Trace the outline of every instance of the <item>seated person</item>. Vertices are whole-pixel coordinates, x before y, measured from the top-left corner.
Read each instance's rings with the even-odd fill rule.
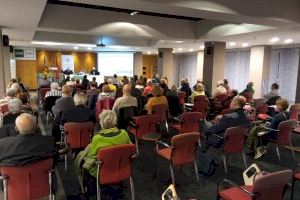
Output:
[[[114,98],[114,94],[112,94],[108,85],[104,85],[102,88],[102,92],[100,93],[98,97],[98,101],[106,98]]]
[[[152,92],[153,84],[152,85],[152,81],[153,80],[149,79],[147,81],[147,86],[144,88],[142,96],[146,97],[148,94]]]
[[[218,81],[217,88],[215,90],[213,95],[215,96],[213,97],[220,95],[227,94],[227,91],[225,87],[224,86],[224,82],[222,81]]]
[[[60,90],[59,89],[59,84],[55,82],[51,83],[50,86],[51,90],[46,92],[45,98],[49,97],[50,96],[62,96],[62,94]]]
[[[185,102],[189,101],[188,100],[188,97],[191,96],[192,92],[190,87],[189,84],[189,83],[186,78],[185,78],[181,80],[181,86],[179,90],[179,91],[184,92],[186,93]]]
[[[136,88],[142,91],[144,90],[144,86],[143,86],[141,81],[139,80],[137,80],[136,83],[135,88]]]
[[[64,72],[63,70],[63,74],[68,75],[73,74],[73,71],[71,69],[67,68]]]
[[[50,80],[49,82],[48,77],[49,76],[45,75],[44,76],[40,83],[40,88],[48,88],[50,85]]]
[[[27,113],[24,113],[17,117],[15,127],[18,134],[17,136],[8,137],[0,139],[0,166],[21,166],[29,164],[44,159],[54,157],[56,154],[54,139],[49,136],[44,136],[36,134],[38,127],[36,123],[36,119],[31,115]]]
[[[95,84],[97,88],[98,84],[96,80],[96,77],[92,77],[92,81],[90,81],[90,87],[92,83],[96,83]]]
[[[82,88],[83,90],[87,90],[88,89],[89,81],[87,78],[87,75],[84,75],[82,81],[81,85],[82,83]]]
[[[113,83],[113,80],[110,78],[107,79],[108,86],[110,90],[110,92],[116,94],[117,88]]]
[[[52,108],[52,112],[53,112],[55,116],[59,116],[60,112],[61,114],[62,112],[72,108],[75,106],[74,100],[72,96],[72,90],[69,85],[64,85],[62,88],[62,98],[57,99],[54,106]]]
[[[97,87],[97,83],[95,82],[90,82],[90,88],[91,89],[87,90],[87,96],[91,96],[95,94],[99,94],[100,92],[99,88],[98,90]]]
[[[4,98],[0,99],[0,105],[3,104],[7,104],[9,100],[16,98],[16,90],[12,89],[7,89],[6,94],[6,96]]]
[[[195,88],[195,91],[192,93],[191,98],[191,103],[194,103],[194,98],[197,96],[202,96],[200,95],[205,96],[204,86],[200,83],[198,83]]]
[[[249,82],[246,87],[247,88],[243,90],[239,95],[243,95],[243,97],[246,93],[250,93],[254,94],[255,90],[254,92],[253,86],[253,82]]]
[[[277,132],[272,130],[269,131],[268,128],[277,130],[280,123],[284,121],[289,120],[290,116],[290,114],[287,110],[289,106],[289,104],[287,100],[283,99],[280,99],[276,101],[276,109],[275,107],[276,114],[272,117],[271,122],[269,122],[263,123],[258,126],[256,126],[250,130],[249,135],[247,142],[249,148],[253,153],[255,150],[255,159],[259,158],[264,154],[266,153],[266,139],[269,139],[276,140],[277,136]],[[262,136],[264,137],[259,137],[257,134],[261,132],[266,132],[266,134]]]
[[[265,100],[265,102],[266,102],[273,97],[278,97],[279,95],[279,85],[277,83],[273,83],[271,86],[271,91],[268,93],[264,95],[263,96]]]
[[[119,110],[124,107],[130,107],[132,106],[137,108],[138,107],[137,100],[135,97],[131,96],[131,86],[129,84],[125,84],[123,88],[123,96],[119,98],[117,98],[114,104],[112,109],[117,115],[119,114]]]
[[[75,86],[76,82],[74,77],[73,77],[69,80],[71,81],[66,82],[66,85],[73,86]]]
[[[22,110],[22,101],[19,99],[16,98],[11,100],[8,103],[8,107],[9,111],[3,115],[1,116],[0,123],[0,127],[4,126],[5,125],[15,123],[16,118],[21,114]]]
[[[71,122],[85,122],[90,121],[95,122],[95,116],[94,112],[90,110],[86,107],[87,103],[87,96],[83,93],[77,93],[74,95],[74,99],[75,107],[72,108],[63,112],[61,116],[61,124],[63,125],[64,123]]]
[[[163,95],[166,95],[167,92],[171,90],[168,88],[167,81],[165,79],[161,79],[160,81],[160,85],[163,90]]]
[[[117,127],[117,118],[116,113],[110,110],[104,110],[99,116],[101,129],[102,130],[97,133],[95,133],[92,139],[92,141],[84,151],[87,152],[87,156],[83,159],[86,163],[87,161],[91,167],[88,171],[91,178],[96,178],[97,172],[97,165],[94,163],[97,159],[97,154],[100,149],[107,147],[124,144],[131,144],[130,138],[129,137],[126,131],[122,129],[120,131]],[[81,165],[81,161],[78,162],[78,159],[80,159],[80,154],[83,152],[80,152],[76,159],[75,163],[77,168],[82,167],[76,165]]]
[[[206,121],[203,127],[201,127],[201,128],[207,139],[207,145],[210,146],[219,147],[223,144],[222,142],[224,141],[217,141],[218,137],[211,135],[214,134],[218,135],[222,137],[223,137],[226,129],[232,127],[249,127],[250,125],[250,121],[244,111],[243,107],[245,106],[246,102],[246,101],[245,97],[241,96],[238,96],[234,97],[230,105],[231,112],[227,113],[228,114],[223,115],[217,123],[212,125],[211,123]]]
[[[228,94],[231,90],[231,89],[228,84],[228,80],[227,79],[223,79],[224,86],[227,91]]]
[[[164,96],[163,95],[163,91],[161,87],[159,86],[154,86],[152,90],[153,97],[149,98],[149,100],[148,100],[146,105],[146,109],[148,113],[148,114],[152,114],[152,110],[154,105],[163,104],[167,105],[168,108],[168,102],[166,97]]]
[[[182,109],[179,101],[179,97],[177,91],[177,89],[175,85],[174,84],[171,88],[171,90],[168,90],[166,93],[166,97],[168,101],[170,115],[173,116],[177,116],[182,113]]]
[[[96,68],[94,67],[93,67],[90,73],[92,75],[99,75],[100,74]]]

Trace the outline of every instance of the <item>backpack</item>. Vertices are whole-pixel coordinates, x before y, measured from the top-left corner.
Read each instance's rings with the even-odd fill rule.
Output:
[[[199,174],[200,174],[206,177],[209,177],[215,174],[216,169],[217,165],[215,161],[215,158],[210,155],[206,154],[208,153],[204,153],[200,151],[197,154],[197,165]]]

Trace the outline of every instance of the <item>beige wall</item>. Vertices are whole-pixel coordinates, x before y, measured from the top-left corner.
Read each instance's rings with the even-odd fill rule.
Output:
[[[142,52],[137,52],[135,53],[134,54],[134,62],[133,75],[137,75],[139,76],[143,74],[143,56]]]
[[[203,80],[203,69],[204,55],[204,51],[202,50],[203,51],[198,51],[197,54],[197,73],[196,71],[197,81],[198,79]]]

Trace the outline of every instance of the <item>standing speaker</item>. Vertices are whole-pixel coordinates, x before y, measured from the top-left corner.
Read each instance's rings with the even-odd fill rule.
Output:
[[[2,38],[3,42],[3,46],[6,47],[10,46],[9,45],[9,39],[8,35],[3,35]]]

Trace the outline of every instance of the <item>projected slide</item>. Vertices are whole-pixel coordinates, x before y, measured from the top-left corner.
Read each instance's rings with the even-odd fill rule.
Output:
[[[119,76],[133,76],[133,53],[129,53],[111,52],[100,52],[102,53],[98,53],[98,70],[102,76],[113,76],[115,73]]]

